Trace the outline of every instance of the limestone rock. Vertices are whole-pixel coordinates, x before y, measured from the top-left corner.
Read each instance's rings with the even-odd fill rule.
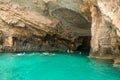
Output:
[[[120,26],[119,28],[120,22],[120,7],[119,0],[4,0],[0,0],[0,30],[1,34],[0,39],[0,50],[1,52],[8,51],[30,51],[51,50],[56,50],[67,51],[67,49],[74,50],[86,50],[90,49],[90,55],[93,56],[101,57],[105,57],[109,56],[113,58],[113,59],[120,55]],[[5,46],[9,47],[9,49],[5,47]]]
[[[3,52],[8,52],[27,51],[33,51],[50,50],[54,50],[67,51],[67,49],[76,50],[79,46],[83,46],[84,48],[84,50],[90,48],[90,36],[91,31],[90,28],[91,22],[88,21],[85,16],[83,16],[80,9],[79,10],[80,2],[79,0],[33,0],[0,0],[0,30],[2,33],[0,41],[1,43],[0,51]],[[86,39],[87,41],[87,45],[89,46],[84,47],[85,43]]]
[[[6,38],[4,42],[4,46],[11,47],[13,46],[13,41],[12,37],[7,37],[9,38]]]

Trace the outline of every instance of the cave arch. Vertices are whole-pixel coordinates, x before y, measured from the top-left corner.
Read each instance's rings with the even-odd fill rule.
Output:
[[[80,38],[84,40],[80,43],[82,44],[77,43],[80,45],[77,45],[75,51],[88,51],[89,52],[90,51],[90,47],[91,33],[91,23],[86,20],[86,19],[81,13],[74,11],[70,9],[64,8],[60,8],[58,9],[57,9],[52,12],[52,16],[53,16],[59,20],[60,20],[61,23],[64,28],[72,29],[71,33],[72,32],[77,32],[77,33],[76,37],[79,37],[77,38],[76,38],[77,40],[80,36]]]

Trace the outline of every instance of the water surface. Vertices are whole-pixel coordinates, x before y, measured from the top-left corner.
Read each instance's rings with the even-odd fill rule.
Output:
[[[101,60],[95,59],[91,59],[86,56],[83,56],[79,54],[70,54],[58,52],[54,52],[47,54],[43,54],[43,52],[31,53],[27,52],[29,53],[20,53],[14,54],[16,53],[10,53],[0,54],[0,80],[120,80],[120,71],[119,69],[112,66],[112,62],[110,61]]]

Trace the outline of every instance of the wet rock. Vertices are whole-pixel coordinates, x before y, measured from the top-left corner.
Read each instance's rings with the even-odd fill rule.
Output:
[[[115,60],[114,58],[114,65],[120,65],[120,58],[116,58]]]

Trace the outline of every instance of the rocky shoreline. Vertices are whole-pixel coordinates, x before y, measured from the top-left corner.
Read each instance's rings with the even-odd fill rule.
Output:
[[[0,0],[0,52],[5,52],[36,51],[68,51],[66,50],[73,51],[90,51],[89,55],[92,57],[104,59],[113,59],[115,64],[120,64],[120,26],[119,28],[120,22],[119,15],[120,11],[120,7],[119,0],[31,0],[27,1],[23,0]]]

